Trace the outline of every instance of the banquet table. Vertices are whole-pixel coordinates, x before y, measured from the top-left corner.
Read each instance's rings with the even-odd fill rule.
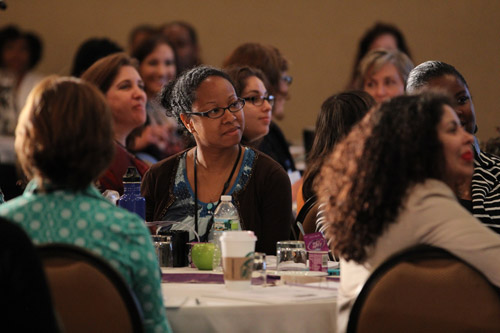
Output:
[[[338,283],[338,279],[317,278],[311,283],[301,283],[311,281],[292,279],[288,279],[286,285],[282,276],[271,280],[273,286],[253,285],[249,291],[228,291],[225,287],[221,273],[203,271],[187,268],[162,268],[163,277],[162,290],[167,316],[174,332],[332,332],[336,331],[336,299]]]

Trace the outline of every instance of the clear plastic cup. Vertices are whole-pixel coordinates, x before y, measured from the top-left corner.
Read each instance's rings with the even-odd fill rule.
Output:
[[[279,241],[276,248],[277,250],[277,271],[307,271],[307,254],[304,241]]]

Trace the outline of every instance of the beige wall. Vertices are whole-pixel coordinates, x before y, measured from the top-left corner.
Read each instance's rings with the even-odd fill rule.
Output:
[[[0,12],[0,25],[14,23],[25,29],[33,30],[40,34],[45,43],[45,55],[37,70],[46,73],[68,74],[75,50],[84,39],[95,36],[108,36],[125,46],[128,33],[134,26],[143,23],[159,24],[179,19],[191,22],[199,32],[203,58],[206,63],[219,66],[224,58],[238,45],[244,42],[253,41],[272,44],[278,47],[291,62],[290,74],[295,78],[291,90],[292,98],[286,106],[286,119],[280,123],[290,141],[300,142],[302,127],[314,124],[320,105],[324,99],[343,88],[349,75],[358,39],[368,27],[378,20],[393,22],[404,31],[416,63],[431,59],[441,60],[455,65],[467,79],[475,102],[479,128],[478,137],[483,140],[495,135],[495,127],[500,125],[496,110],[500,93],[500,1],[474,0],[428,0],[412,1],[390,0],[379,1],[343,0],[276,0],[226,1],[112,0],[5,0],[9,7],[6,12]]]

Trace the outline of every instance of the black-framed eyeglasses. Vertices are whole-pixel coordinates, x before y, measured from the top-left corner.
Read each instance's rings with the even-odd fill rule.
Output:
[[[274,104],[275,98],[273,95],[269,95],[267,96],[257,96],[247,97],[243,97],[243,100],[250,102],[254,105],[256,106],[260,106],[263,105],[264,101],[268,101],[268,102],[272,107]]]
[[[280,78],[284,81],[289,85],[291,85],[293,81],[293,77],[288,75],[284,75]]]
[[[186,114],[191,115],[195,115],[209,118],[214,119],[219,118],[223,116],[226,110],[227,110],[232,113],[235,113],[243,109],[243,108],[245,104],[245,100],[241,98],[238,98],[237,100],[226,107],[222,108],[224,107],[215,108],[211,110],[203,112],[185,112]]]

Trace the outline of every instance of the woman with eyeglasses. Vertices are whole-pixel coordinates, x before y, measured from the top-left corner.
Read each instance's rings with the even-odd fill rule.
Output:
[[[269,127],[271,120],[271,114],[274,103],[274,96],[269,94],[267,88],[269,85],[267,78],[260,70],[249,67],[229,67],[226,71],[235,84],[236,94],[246,101],[243,109],[245,118],[245,127],[243,133],[242,143],[257,147],[261,140],[269,131]]]
[[[179,153],[152,166],[143,179],[141,191],[146,200],[146,220],[151,221],[173,221],[180,222],[171,226],[172,229],[190,229],[190,239],[195,240],[194,230],[200,235],[202,240],[207,240],[213,221],[213,214],[219,202],[221,195],[231,195],[239,212],[241,229],[254,231],[257,237],[256,251],[274,254],[277,241],[289,238],[292,218],[290,182],[288,176],[278,164],[268,157],[249,147],[244,147],[240,143],[245,127],[245,119],[242,111],[246,103],[244,99],[238,97],[232,79],[224,72],[213,67],[201,66],[187,71],[163,88],[161,95],[161,101],[169,116],[176,117],[192,135],[196,143],[194,147]]]
[[[272,118],[275,120],[282,120],[285,115],[285,102],[290,98],[289,89],[289,85],[293,82],[292,77],[288,75],[289,65],[288,61],[276,47],[269,45],[264,45],[257,43],[244,43],[236,48],[223,62],[223,67],[228,68],[231,66],[249,66],[261,70],[269,81],[269,91],[275,98],[272,110]],[[282,131],[275,121],[271,121],[269,128],[269,132],[258,145],[258,149],[271,157],[281,165],[287,171],[296,171],[295,164],[289,150],[289,145]]]

